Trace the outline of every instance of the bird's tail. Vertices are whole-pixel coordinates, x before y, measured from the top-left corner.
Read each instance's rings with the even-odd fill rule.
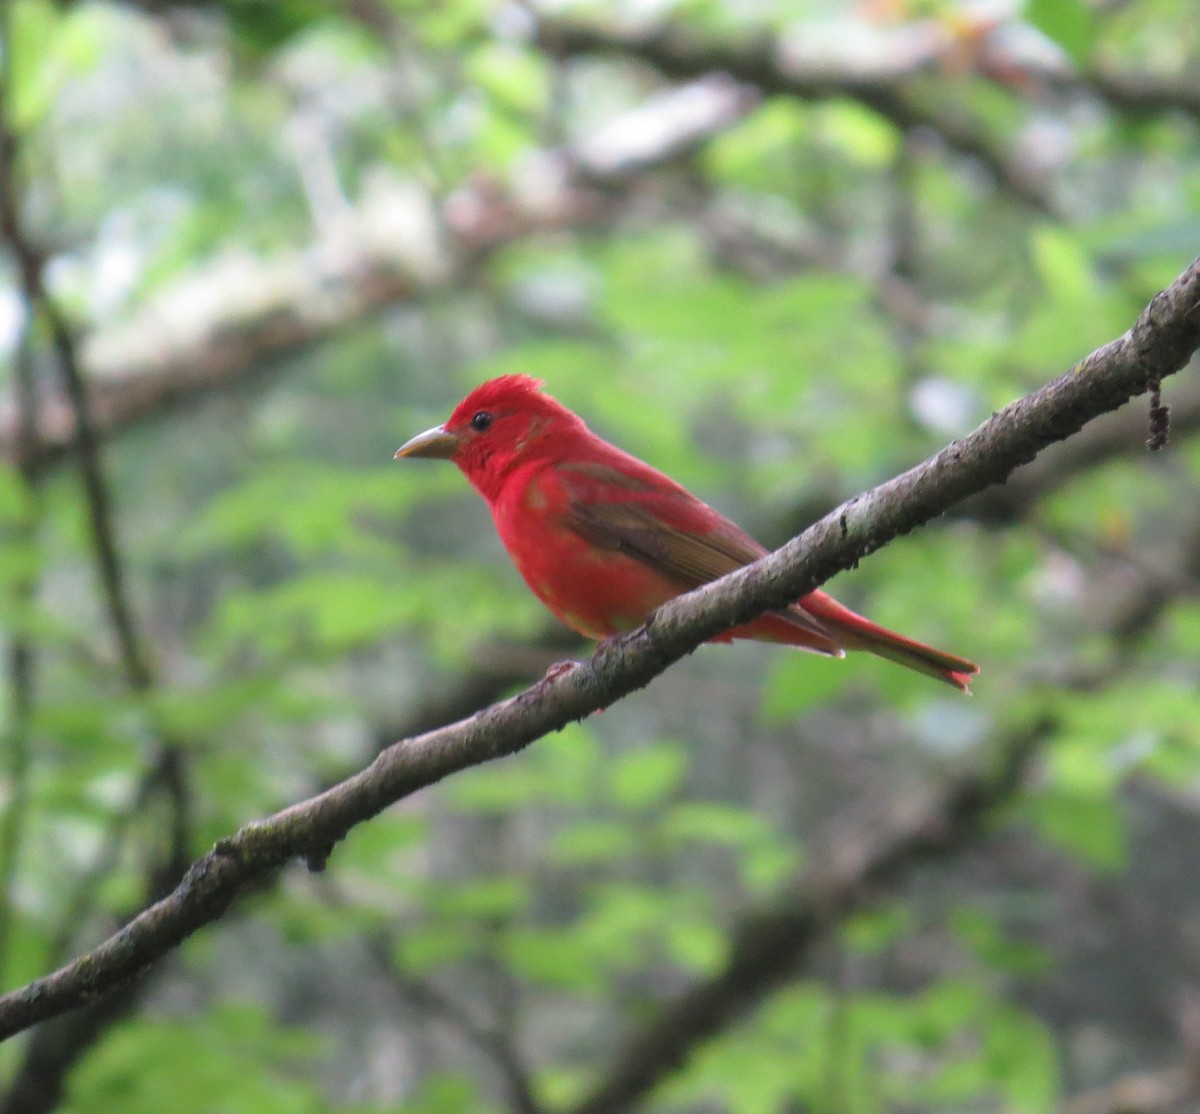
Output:
[[[821,626],[846,650],[864,650],[908,668],[943,681],[968,694],[971,680],[979,673],[979,667],[968,660],[944,652],[909,638],[876,624],[839,603],[823,592],[817,591],[805,597],[798,606],[818,621]]]

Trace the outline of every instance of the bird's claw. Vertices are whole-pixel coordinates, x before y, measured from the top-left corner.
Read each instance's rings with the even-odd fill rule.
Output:
[[[598,641],[594,653],[597,657],[598,656],[608,653],[623,635],[619,634],[611,634],[605,636]]]

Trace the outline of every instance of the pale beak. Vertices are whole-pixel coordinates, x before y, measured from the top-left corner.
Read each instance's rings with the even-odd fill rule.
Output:
[[[421,433],[404,443],[394,454],[394,459],[406,457],[420,457],[446,459],[452,459],[461,443],[455,434],[447,432],[441,425]]]

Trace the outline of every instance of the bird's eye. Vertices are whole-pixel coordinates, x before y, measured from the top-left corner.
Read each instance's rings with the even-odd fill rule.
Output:
[[[475,413],[472,418],[470,424],[473,429],[479,432],[483,432],[489,429],[492,425],[494,421],[494,416],[488,411],[482,410]]]

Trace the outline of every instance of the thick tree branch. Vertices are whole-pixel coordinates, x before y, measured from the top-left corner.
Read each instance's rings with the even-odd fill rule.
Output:
[[[1071,436],[1087,422],[1146,390],[1148,381],[1180,371],[1200,345],[1200,262],[1198,258],[1168,289],[1157,295],[1126,334],[1095,351],[1069,372],[998,413],[972,433],[906,473],[842,505],[785,546],[751,566],[668,603],[639,630],[599,650],[590,661],[458,723],[395,743],[367,768],[324,793],[246,826],[195,863],[178,887],[88,954],[0,999],[0,1040],[69,1009],[132,979],[204,925],[218,919],[246,886],[281,868],[289,859],[326,850],[353,827],[407,796],[466,767],[518,752],[531,742],[640,688],[707,638],[809,592],[837,572],[992,483],[1000,482],[1048,445]]]
[[[1031,505],[1067,485],[1071,480],[1093,471],[1111,460],[1144,452],[1147,427],[1147,412],[1141,408],[1130,408],[1106,416],[1096,421],[1082,434],[1051,447],[1034,462],[1016,472],[1003,486],[993,487],[964,503],[955,511],[986,526],[1003,527],[1023,519]],[[1200,380],[1194,377],[1179,383],[1170,395],[1172,441],[1179,443],[1200,433]]]

